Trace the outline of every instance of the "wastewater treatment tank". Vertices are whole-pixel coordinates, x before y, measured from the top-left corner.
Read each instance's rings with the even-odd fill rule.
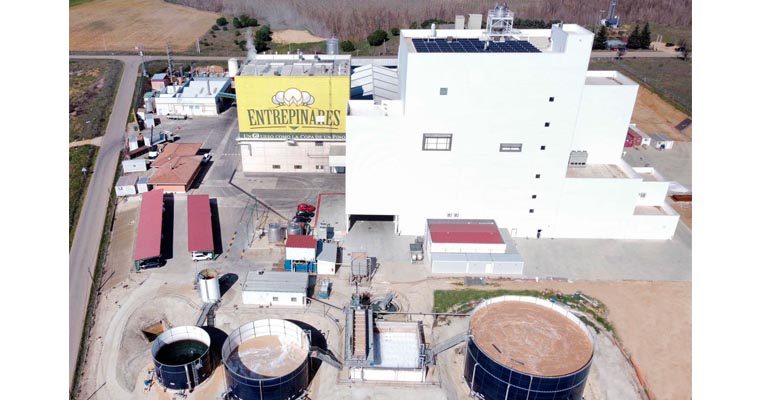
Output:
[[[470,337],[467,343],[464,377],[472,392],[486,399],[571,400],[580,400],[587,380],[594,352],[594,339],[585,324],[563,307],[549,301],[532,297],[514,296],[503,296],[486,300],[476,307],[470,317]]]
[[[209,350],[210,344],[210,337],[203,329],[192,326],[183,326],[173,328],[160,334],[152,344],[151,351],[158,380],[163,387],[174,390],[192,390],[203,382],[211,375],[212,369]]]
[[[232,332],[224,342],[221,355],[225,365],[225,376],[229,398],[244,400],[276,400],[294,399],[300,397],[308,386],[309,378],[308,354],[310,346],[308,334],[294,323],[279,319],[264,319],[247,323]]]

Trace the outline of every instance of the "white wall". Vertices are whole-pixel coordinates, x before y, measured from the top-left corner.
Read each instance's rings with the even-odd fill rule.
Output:
[[[271,306],[296,306],[301,307],[305,305],[305,294],[303,293],[264,292],[250,291],[243,291],[242,294],[244,304]],[[295,302],[290,301],[292,298],[296,298]],[[277,301],[273,299],[277,297]]]
[[[324,261],[319,260],[317,263],[317,274],[320,275],[333,275],[336,273],[336,269],[335,265],[336,265],[334,262]]]
[[[242,159],[243,170],[247,172],[277,172],[304,173],[329,173],[329,151],[331,146],[341,142],[335,141],[323,141],[323,146],[316,146],[314,141],[307,141],[295,140],[296,145],[290,145],[284,140],[259,140],[239,139],[239,143]],[[274,169],[272,165],[279,165],[280,169]],[[294,165],[299,165],[301,169],[296,169]]]
[[[416,370],[409,370],[405,369],[401,370],[396,369],[376,368],[350,368],[349,375],[350,379],[360,380],[383,381],[414,382],[424,382],[425,375],[424,371],[420,369]]]
[[[311,262],[316,260],[316,249],[304,248],[298,248],[286,247],[286,259],[296,261],[309,261]]]

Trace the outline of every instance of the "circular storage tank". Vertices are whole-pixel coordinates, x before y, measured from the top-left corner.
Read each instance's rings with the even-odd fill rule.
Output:
[[[333,37],[326,40],[326,54],[332,55],[336,55],[339,54],[339,39],[335,37]]]
[[[471,314],[470,323],[471,336],[467,344],[464,377],[473,392],[483,395],[487,399],[519,399],[580,400],[587,380],[594,351],[594,340],[589,330],[578,318],[562,307],[548,301],[531,297],[513,296],[503,296],[486,300],[477,306]]]
[[[225,368],[225,377],[230,398],[245,400],[263,400],[292,399],[298,397],[307,387],[309,379],[309,365],[308,361],[309,341],[307,333],[294,323],[279,319],[264,319],[245,324],[232,332],[224,342],[222,352]]]
[[[212,369],[209,352],[210,342],[210,337],[203,329],[191,326],[183,326],[173,328],[159,335],[153,343],[151,350],[155,367],[156,375],[160,384],[166,388],[176,390],[192,390],[203,382],[211,375]]]
[[[295,223],[289,223],[287,227],[287,235],[303,235],[304,233],[302,228],[299,224]]]
[[[215,269],[204,269],[199,272],[197,278],[198,285],[203,303],[216,303],[221,297],[218,275]]]
[[[270,223],[268,226],[268,239],[269,243],[275,243],[283,241],[283,232],[280,223]]]

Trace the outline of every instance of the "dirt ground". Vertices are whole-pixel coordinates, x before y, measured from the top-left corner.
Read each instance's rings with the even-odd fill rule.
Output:
[[[190,48],[198,37],[203,35],[215,22],[219,15],[168,3],[161,0],[136,0],[129,2],[117,0],[97,0],[73,7],[69,9],[69,43],[70,51],[133,51],[135,46],[142,44],[146,51],[165,51],[166,42],[169,42],[173,49]]]
[[[282,30],[280,31],[274,31],[272,36],[273,42],[281,44],[290,43],[308,43],[324,41],[325,38],[318,37],[313,35],[307,31],[301,30]]]
[[[573,293],[578,290],[605,303],[609,311],[609,320],[613,325],[624,348],[636,365],[655,399],[690,399],[692,395],[691,383],[692,379],[692,282],[635,282],[580,282],[574,283],[544,282],[536,283],[508,282],[500,285],[500,289],[540,289],[551,288],[560,290],[566,293]]]
[[[692,202],[677,202],[671,201],[669,204],[673,207],[680,216],[680,220],[686,225],[692,229]]]
[[[680,111],[654,94],[640,85],[631,121],[636,124],[641,130],[648,134],[661,133],[665,134],[675,141],[692,142],[692,125],[681,132],[674,128],[685,119],[691,117]]]

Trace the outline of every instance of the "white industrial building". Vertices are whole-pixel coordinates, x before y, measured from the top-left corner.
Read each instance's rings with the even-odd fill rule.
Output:
[[[308,286],[308,274],[296,272],[260,271],[248,271],[242,292],[242,299],[244,304],[267,306],[304,306],[306,302],[306,298]]]
[[[346,212],[351,219],[392,217],[399,234],[423,235],[427,218],[494,219],[514,237],[646,239],[669,239],[673,235],[680,216],[665,202],[667,184],[641,175],[620,158],[639,85],[616,71],[587,71],[594,34],[575,24],[554,25],[551,29],[518,30],[512,29],[513,14],[506,10],[499,15],[491,12],[485,29],[401,30],[398,58],[398,99],[350,100],[347,119],[345,169],[346,175]]]
[[[336,268],[338,256],[338,244],[335,242],[328,242],[324,241],[320,242],[322,246],[321,251],[317,258],[317,275],[334,275],[336,272]]]
[[[154,108],[157,115],[204,116],[215,116],[224,111],[226,107],[231,100],[223,96],[230,87],[231,81],[226,77],[193,77],[181,86],[173,85],[164,87],[151,99],[145,101],[148,111]]]

